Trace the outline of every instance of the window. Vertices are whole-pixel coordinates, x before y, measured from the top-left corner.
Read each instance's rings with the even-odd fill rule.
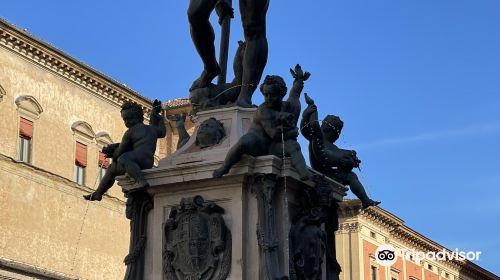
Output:
[[[84,185],[85,183],[85,167],[83,167],[77,164],[75,164],[74,170],[75,182],[80,185]]]
[[[377,267],[375,266],[371,266],[371,280],[377,280]]]
[[[32,140],[33,134],[33,122],[24,118],[20,118],[19,140],[18,155],[18,160],[27,163],[31,163]]]
[[[76,142],[75,160],[74,173],[74,179],[76,183],[80,185],[84,185],[85,183],[85,169],[87,165],[87,146],[79,142]]]
[[[15,101],[17,108],[19,119],[19,129],[18,148],[18,152],[17,159],[23,162],[33,164],[33,132],[34,122],[38,120],[43,110],[41,106],[38,102],[33,96],[25,95],[21,95],[16,98]]]
[[[87,122],[83,121],[76,121],[70,126],[73,132],[74,140],[76,144],[75,154],[74,175],[74,181],[81,185],[85,185],[87,177],[87,159],[88,147],[93,143],[95,138],[95,134],[91,126]],[[92,161],[92,165],[93,163],[96,161]]]

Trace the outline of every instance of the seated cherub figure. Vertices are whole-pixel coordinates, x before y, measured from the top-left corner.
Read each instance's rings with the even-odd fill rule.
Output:
[[[161,102],[155,99],[150,118],[150,125],[143,124],[143,110],[139,105],[130,102],[126,102],[122,105],[121,114],[123,120],[128,130],[124,133],[121,143],[109,145],[103,149],[103,153],[109,158],[113,159],[111,164],[99,184],[98,188],[92,193],[83,197],[87,200],[95,200],[100,201],[105,193],[113,186],[116,177],[126,173],[135,180],[139,190],[149,187],[149,185],[141,171],[143,169],[148,169],[153,167],[157,139],[165,137],[166,133],[166,129],[163,118],[160,114],[161,110]]]
[[[268,76],[267,75],[260,89],[266,100],[257,109],[252,123],[248,133],[242,136],[239,140],[229,151],[222,166],[213,173],[213,177],[220,177],[228,173],[232,166],[238,162],[244,154],[254,156],[275,155],[281,158],[284,156],[290,156],[292,165],[298,172],[302,180],[307,180],[309,177],[309,172],[297,141],[298,133],[297,124],[301,109],[299,98],[303,88],[304,82],[311,75],[307,72],[304,73],[299,65],[296,65],[295,71],[291,70],[292,75],[295,79],[287,101],[282,101],[287,92],[287,88],[283,78],[276,76]]]
[[[361,201],[364,208],[376,205],[380,203],[369,198],[363,186],[356,175],[352,170],[357,167],[362,162],[358,159],[355,151],[338,148],[334,143],[340,136],[343,126],[343,122],[338,116],[328,115],[319,126],[317,107],[312,99],[305,94],[306,102],[309,106],[304,110],[301,122],[301,133],[309,142],[309,155],[312,168],[318,171],[344,185],[349,185],[351,190]]]

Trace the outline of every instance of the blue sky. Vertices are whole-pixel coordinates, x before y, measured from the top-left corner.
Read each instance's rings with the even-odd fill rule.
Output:
[[[321,115],[339,114],[346,124],[338,146],[357,149],[362,162],[360,177],[374,199],[382,200],[381,206],[405,220],[407,225],[448,248],[484,252],[478,264],[500,275],[500,82],[500,0],[351,0],[283,1],[271,0],[268,17],[269,60],[264,74],[279,74],[292,82],[288,69],[298,63],[313,74],[304,89],[316,100]],[[157,98],[165,100],[188,96],[187,90],[202,68],[189,36],[186,12],[188,1],[110,1],[67,1],[3,0],[0,16],[50,43],[152,99]],[[241,24],[238,17],[233,21],[230,54],[231,60],[236,48],[236,41],[242,39]],[[253,100],[257,104],[263,100],[257,91]],[[302,137],[303,151],[307,147]]]

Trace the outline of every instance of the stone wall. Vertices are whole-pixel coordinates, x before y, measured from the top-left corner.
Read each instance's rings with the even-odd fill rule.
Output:
[[[47,172],[27,164],[17,162],[9,157],[0,156],[0,218],[1,222],[0,239],[0,259],[9,260],[35,267],[42,270],[69,276],[75,275],[82,279],[119,279],[123,277],[125,269],[122,261],[128,252],[129,232],[129,224],[124,215],[124,203],[117,199],[105,199],[99,203],[88,203],[83,200],[84,189],[67,179]],[[88,206],[87,214],[85,220],[83,219]],[[0,279],[2,274],[2,268],[0,268]]]
[[[126,128],[120,116],[120,108],[123,101],[130,100],[142,105],[148,116],[152,102],[108,77],[81,63],[48,44],[33,37],[28,33],[0,20],[0,225],[0,278],[15,275],[30,275],[25,277],[15,276],[21,279],[121,279],[126,271],[122,260],[128,253],[130,229],[125,214],[125,200],[120,188],[116,184],[101,202],[88,203],[81,197],[94,189],[98,174],[98,155],[102,146],[112,142],[119,142]],[[21,116],[33,121],[32,158],[29,163],[19,162],[19,125]],[[74,183],[75,148],[76,140],[87,145],[87,164],[84,185]],[[156,157],[160,159],[167,155],[158,149]]]

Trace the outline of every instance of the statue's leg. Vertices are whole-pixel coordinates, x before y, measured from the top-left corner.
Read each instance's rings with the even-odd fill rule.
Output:
[[[232,166],[239,162],[244,154],[255,156],[265,155],[267,151],[267,145],[256,135],[251,133],[247,133],[239,139],[239,140],[229,151],[221,167],[214,171],[213,176],[215,178],[219,178],[228,173]]]
[[[380,202],[376,201],[373,200],[369,198],[365,190],[365,189],[354,172],[350,172],[345,174],[345,184],[349,185],[351,190],[361,201],[364,208],[366,208],[370,206],[374,206],[380,204]]]
[[[190,25],[191,38],[204,64],[204,70],[198,79],[194,81],[191,90],[208,86],[213,79],[221,72],[217,62],[214,43],[215,37],[213,28],[209,21],[210,15],[214,9],[217,0],[190,0],[189,8],[187,12]]]
[[[285,143],[285,152],[290,155],[291,159],[292,166],[296,169],[299,174],[301,180],[306,180],[310,178],[310,176],[305,160],[301,151],[300,145],[299,145],[297,141],[291,140],[287,140]]]
[[[240,10],[246,44],[246,47],[243,59],[243,64],[242,87],[236,105],[243,107],[251,107],[252,103],[251,99],[253,94],[259,83],[268,58],[268,46],[266,34],[266,15],[269,4],[269,0],[240,0]]]
[[[149,186],[142,172],[140,167],[139,162],[142,158],[147,158],[147,156],[141,155],[136,155],[135,152],[128,152],[121,155],[117,160],[119,165],[123,166],[127,174],[134,179],[137,183],[139,188],[145,188]]]
[[[105,175],[104,175],[99,184],[98,188],[92,193],[88,195],[83,195],[86,200],[96,201],[100,201],[102,200],[102,196],[112,187],[115,181],[116,176],[123,175],[125,172],[124,168],[120,168],[119,164],[114,162],[113,162],[106,171]]]

